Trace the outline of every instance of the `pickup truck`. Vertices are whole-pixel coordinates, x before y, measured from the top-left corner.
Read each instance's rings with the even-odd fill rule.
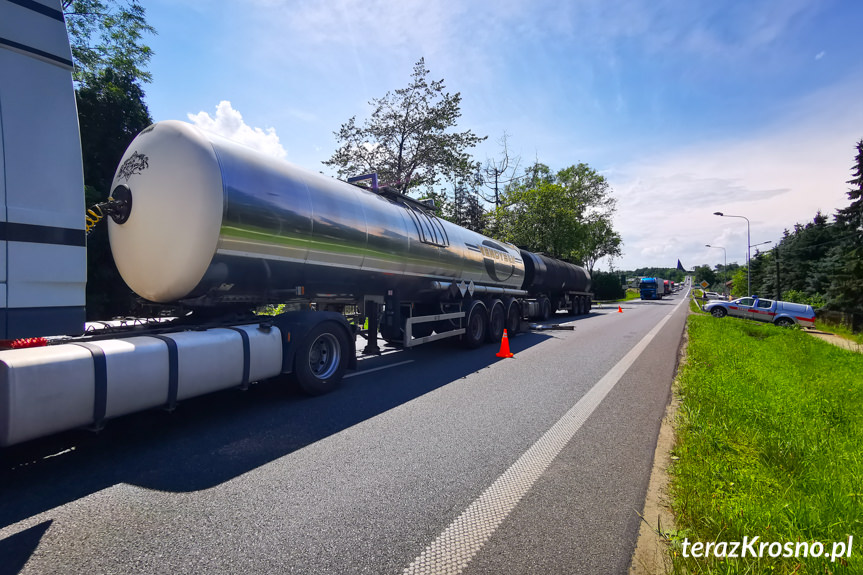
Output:
[[[711,301],[702,308],[718,319],[727,315],[774,323],[779,326],[799,325],[809,327],[814,327],[815,313],[812,307],[808,305],[759,298],[756,296],[740,298],[732,301]]]

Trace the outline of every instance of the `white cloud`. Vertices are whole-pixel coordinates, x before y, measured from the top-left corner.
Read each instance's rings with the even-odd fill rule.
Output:
[[[823,58],[824,57],[826,53],[825,51],[822,51],[815,55],[815,60],[819,60]]]
[[[287,152],[281,144],[275,129],[271,127],[264,129],[248,126],[244,121],[240,112],[232,108],[231,101],[223,100],[217,106],[215,115],[211,117],[207,112],[201,111],[196,114],[186,114],[192,123],[200,128],[217,134],[269,155],[282,159],[287,158]]]

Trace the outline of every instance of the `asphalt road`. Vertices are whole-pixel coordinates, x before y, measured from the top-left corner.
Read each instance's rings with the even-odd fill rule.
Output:
[[[494,345],[467,352],[445,342],[360,360],[360,370],[328,396],[308,398],[274,384],[259,384],[246,392],[228,391],[184,402],[174,414],[153,411],[113,421],[103,433],[72,432],[7,450],[0,471],[0,573],[420,573],[625,573],[633,551],[659,427],[668,400],[686,313],[683,294],[657,302],[634,302],[598,310],[578,319],[559,316],[554,322],[575,325],[575,330],[524,333],[510,339],[514,359],[497,359]]]

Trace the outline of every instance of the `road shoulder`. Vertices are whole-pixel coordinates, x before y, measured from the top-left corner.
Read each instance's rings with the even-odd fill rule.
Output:
[[[680,403],[679,393],[675,384],[677,373],[681,365],[685,363],[688,340],[688,333],[685,327],[678,355],[678,364],[675,370],[675,381],[672,382],[671,399],[667,407],[661,424],[643,510],[640,515],[642,519],[636,545],[629,568],[629,575],[663,575],[671,572],[668,534],[676,529],[671,505],[669,468],[672,461],[671,453],[676,439],[674,423]]]

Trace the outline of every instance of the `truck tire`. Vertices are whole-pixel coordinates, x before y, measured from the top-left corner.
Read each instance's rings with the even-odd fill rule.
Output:
[[[485,342],[486,334],[488,327],[488,314],[485,305],[480,301],[473,301],[466,316],[467,318],[465,325],[466,332],[462,337],[462,344],[469,349],[474,349],[479,347]]]
[[[727,311],[725,308],[721,307],[717,307],[713,309],[710,312],[713,317],[718,318],[722,318],[726,316],[727,315]]]
[[[516,301],[512,301],[509,305],[507,312],[506,327],[509,336],[511,336],[518,332],[521,321],[521,309],[520,304]]]
[[[783,327],[790,327],[796,324],[791,318],[785,317],[781,317],[776,319],[774,323],[778,326]]]
[[[578,315],[584,315],[586,312],[586,301],[584,296],[577,296],[578,298]]]
[[[293,376],[300,388],[309,395],[322,395],[335,389],[340,382],[347,367],[348,360],[347,353],[349,348],[344,330],[337,324],[330,322],[325,322],[316,326],[308,333],[299,346],[295,359]]]
[[[543,322],[547,320],[552,316],[551,307],[551,303],[549,299],[545,296],[541,296],[538,300],[539,307],[540,313],[540,318]]]
[[[499,342],[502,338],[503,332],[506,326],[507,317],[503,302],[498,299],[496,299],[491,302],[488,324],[487,337],[487,342]]]

